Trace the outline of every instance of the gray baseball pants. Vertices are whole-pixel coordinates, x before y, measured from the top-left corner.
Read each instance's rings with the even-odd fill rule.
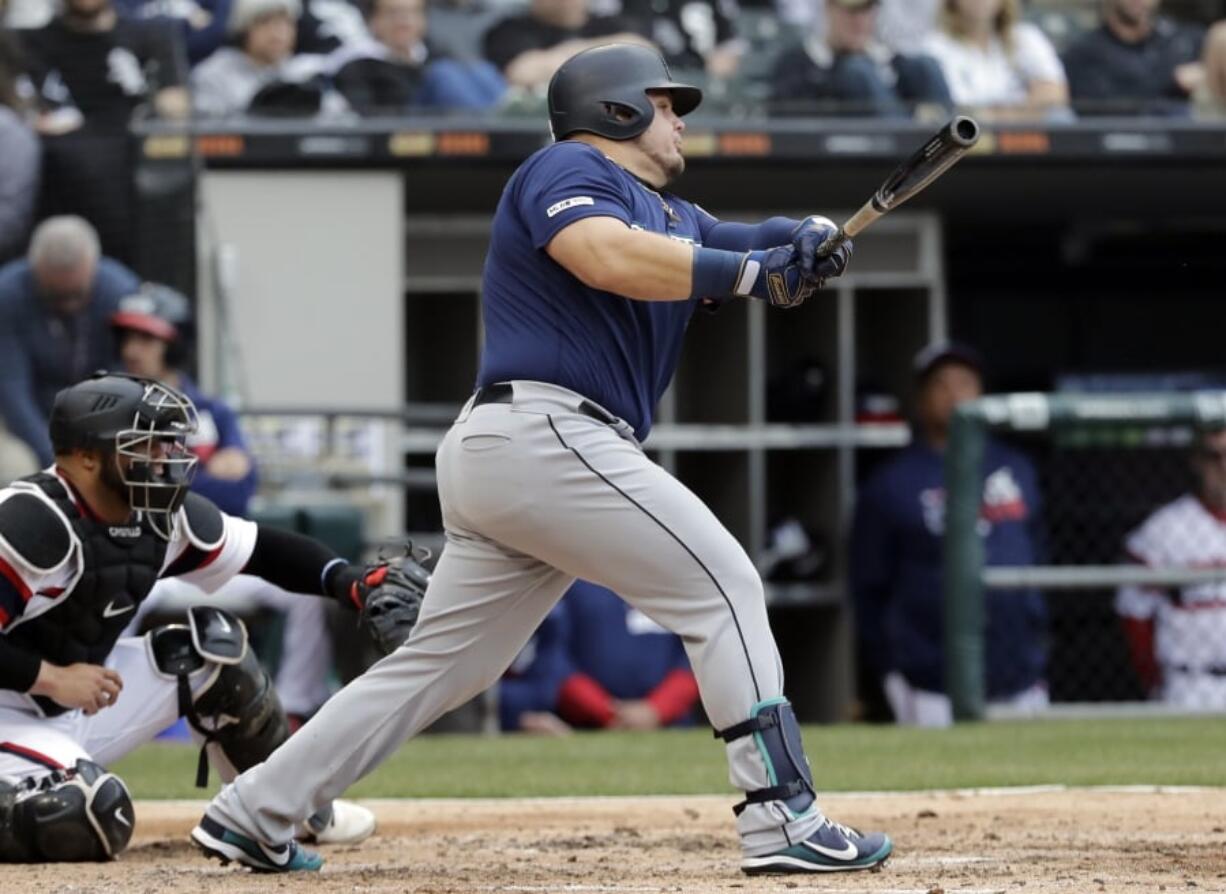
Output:
[[[573,580],[579,577],[609,587],[684,641],[710,722],[721,729],[746,720],[757,703],[781,696],[784,675],[768,622],[760,576],[740,545],[691,491],[645,456],[627,424],[610,415],[605,423],[581,411],[595,406],[565,388],[534,382],[515,382],[513,402],[465,406],[437,452],[438,483],[447,543],[435,570],[416,626],[407,643],[343,689],[264,763],[242,773],[207,809],[218,820],[270,844],[289,841],[298,822],[335,798],[433,720],[494,684]],[[746,856],[758,856],[807,837],[822,820],[816,808],[797,818],[778,802],[751,805],[736,819]],[[731,784],[745,791],[772,785],[752,736],[726,744]]]

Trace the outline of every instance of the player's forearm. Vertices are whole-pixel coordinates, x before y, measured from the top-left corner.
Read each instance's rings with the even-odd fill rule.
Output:
[[[736,251],[746,251],[770,248],[779,245],[785,245],[792,241],[792,233],[802,221],[777,215],[758,224],[751,224],[721,221],[712,226],[705,234],[703,244],[708,247]]]
[[[563,263],[581,282],[590,287],[632,299],[650,301],[676,301],[689,299],[692,290],[691,269],[693,265],[694,249],[691,244],[667,238],[659,234],[619,227],[581,231],[580,242],[567,246],[567,256]]]
[[[360,573],[321,542],[303,535],[260,524],[255,546],[243,573],[259,577],[289,592],[317,595],[330,595],[342,602],[348,598],[352,584]]]

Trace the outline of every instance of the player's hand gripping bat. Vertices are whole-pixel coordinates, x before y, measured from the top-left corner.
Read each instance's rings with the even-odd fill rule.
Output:
[[[871,198],[832,236],[818,247],[816,254],[820,258],[828,256],[839,243],[856,236],[876,220],[921,191],[961,158],[978,140],[980,128],[971,117],[957,116],[930,138],[886,179]]]

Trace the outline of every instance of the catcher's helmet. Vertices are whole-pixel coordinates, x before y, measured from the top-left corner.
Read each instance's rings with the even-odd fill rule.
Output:
[[[187,449],[187,440],[199,427],[195,406],[187,396],[152,379],[102,372],[57,393],[50,416],[50,439],[57,455],[77,450],[93,450],[115,459],[121,481],[127,487],[130,508],[143,514],[154,531],[168,540],[173,534],[176,513],[186,497],[198,459]]]
[[[597,47],[578,53],[563,64],[553,75],[548,88],[548,105],[551,129],[555,139],[560,140],[576,132],[588,132],[616,140],[632,139],[647,129],[654,116],[654,106],[646,94],[647,90],[666,90],[671,92],[675,113],[681,117],[694,110],[702,100],[702,91],[694,86],[674,82],[665,61],[655,50],[640,45],[615,43]]]
[[[117,310],[109,319],[115,329],[140,331],[167,342],[166,363],[172,367],[180,367],[186,363],[192,339],[192,316],[190,302],[184,295],[169,286],[153,283],[143,283],[139,290],[121,298]]]

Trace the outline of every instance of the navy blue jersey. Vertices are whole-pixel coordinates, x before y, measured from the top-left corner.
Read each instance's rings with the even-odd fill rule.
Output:
[[[917,440],[882,468],[864,485],[858,497],[851,544],[851,579],[862,655],[878,674],[897,669],[913,686],[930,691],[944,691],[943,634],[943,541],[945,517],[944,455]],[[979,526],[988,565],[1033,565],[1038,561],[1041,509],[1036,471],[1026,456],[998,441],[989,441],[982,470],[983,489]],[[997,698],[1020,692],[1045,677],[1046,608],[1041,594],[1033,589],[987,591],[986,665],[988,697]]]
[[[630,226],[698,244],[716,220],[689,202],[651,190],[591,145],[575,141],[561,141],[534,153],[514,174],[504,190],[493,221],[490,248],[484,267],[482,307],[486,334],[477,386],[517,379],[535,380],[565,387],[586,396],[632,424],[640,441],[648,434],[655,406],[675,372],[681,343],[696,301],[637,301],[586,286],[547,255],[545,247],[562,228],[586,217],[613,217]]]

